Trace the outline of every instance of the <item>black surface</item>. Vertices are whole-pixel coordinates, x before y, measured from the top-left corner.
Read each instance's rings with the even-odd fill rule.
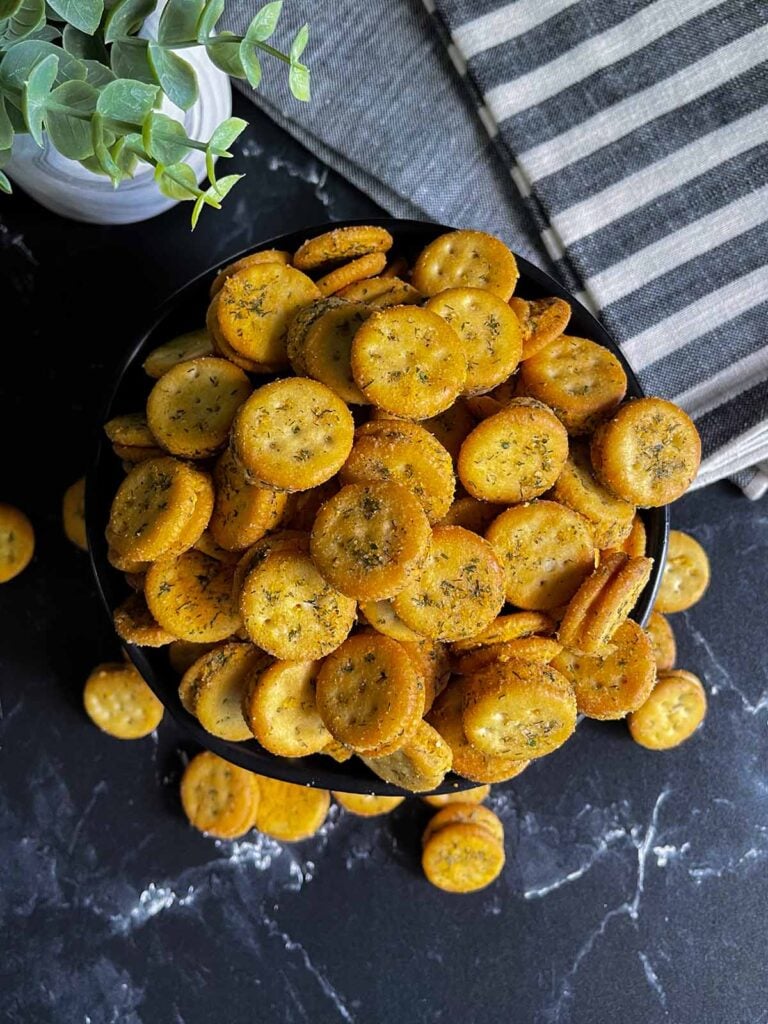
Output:
[[[65,487],[84,471],[94,442],[95,422],[126,340],[161,297],[222,256],[264,237],[332,217],[368,216],[374,209],[252,110],[238,110],[255,121],[234,168],[249,174],[223,212],[206,218],[195,236],[188,235],[186,207],[132,228],[101,229],[60,221],[19,196],[0,205],[0,296],[6,316],[0,376],[1,497],[30,513],[39,543],[31,568],[0,592],[0,1020],[20,1024],[262,1024],[406,1024],[447,1020],[475,1024],[764,1024],[768,1019],[765,990],[768,889],[768,681],[765,667],[768,512],[725,484],[686,497],[673,511],[673,523],[696,534],[712,555],[714,583],[702,604],[675,619],[682,665],[702,674],[710,694],[710,714],[703,730],[679,750],[656,755],[632,745],[622,724],[582,723],[574,740],[506,786],[496,787],[491,801],[506,825],[507,868],[497,884],[476,896],[449,897],[425,884],[418,867],[419,832],[429,813],[418,800],[408,801],[387,819],[364,821],[334,811],[320,838],[288,847],[252,836],[245,843],[217,843],[192,832],[181,815],[176,788],[188,745],[169,721],[154,738],[125,744],[98,733],[81,710],[82,683],[95,662],[118,655],[83,554],[68,545],[60,528],[60,499]]]
[[[381,780],[356,757],[340,765],[320,755],[298,759],[276,758],[254,741],[236,743],[220,739],[202,729],[195,718],[182,707],[178,695],[178,675],[171,670],[166,650],[127,646],[126,651],[148,683],[191,740],[252,771],[294,783],[345,791],[400,795],[404,791]],[[183,332],[196,329],[203,323],[211,283],[222,263],[218,262],[165,300],[160,310],[153,311],[145,328],[129,341],[113,382],[109,385],[109,399],[101,412],[100,422],[144,407],[152,383],[141,368],[148,352]],[[87,478],[86,509],[90,555],[97,583],[109,616],[131,592],[122,575],[109,564],[104,530],[112,500],[124,474],[107,438],[100,432]],[[644,395],[641,386],[617,345],[591,313],[546,273],[521,257],[518,262],[521,275],[515,293],[532,300],[556,293],[572,303],[570,330],[579,336],[587,336],[609,348],[621,359],[628,376],[628,394],[634,398]],[[669,511],[665,508],[643,510],[648,555],[654,559],[651,575],[632,614],[643,625],[648,617],[659,585],[666,554]],[[417,221],[369,218],[389,230],[395,240],[393,250],[412,264],[422,248],[449,228]],[[258,248],[295,251],[308,234],[322,233],[327,224],[267,239],[241,252],[225,254],[225,262],[233,262]],[[436,793],[468,788],[472,784],[450,772]],[[357,222],[345,220],[347,226]]]

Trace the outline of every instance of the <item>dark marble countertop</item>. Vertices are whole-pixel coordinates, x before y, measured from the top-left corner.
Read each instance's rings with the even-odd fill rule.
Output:
[[[98,733],[81,711],[81,687],[92,665],[119,652],[97,598],[85,556],[67,543],[60,526],[60,495],[86,467],[110,372],[135,325],[157,301],[208,265],[260,239],[324,219],[372,215],[376,208],[251,108],[252,123],[232,169],[249,173],[220,214],[206,214],[196,234],[188,234],[186,206],[146,224],[122,228],[90,227],[60,220],[19,196],[0,205],[0,295],[6,316],[0,377],[1,497],[28,511],[38,535],[33,566],[0,593],[0,1020],[15,1024],[254,1024],[378,1024],[449,1021],[530,1024],[757,1024],[768,1021],[765,987],[768,926],[768,673],[765,668],[768,512],[725,484],[688,496],[674,509],[674,523],[701,539],[713,560],[713,585],[701,605],[674,619],[682,664],[703,676],[711,698],[705,728],[679,750],[655,755],[632,744],[622,724],[581,723],[574,741],[492,794],[506,827],[507,867],[500,881],[480,894],[451,898],[428,886],[418,869],[419,833],[429,814],[420,800],[409,800],[388,818],[366,821],[333,811],[319,838],[289,847],[259,837],[236,843],[209,841],[188,827],[179,808],[178,781],[189,744],[170,722],[139,743],[122,743]]]

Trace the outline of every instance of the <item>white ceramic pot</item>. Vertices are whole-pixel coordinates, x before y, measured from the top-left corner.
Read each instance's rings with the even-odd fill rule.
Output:
[[[158,189],[150,166],[139,163],[134,178],[122,182],[116,190],[108,178],[90,172],[76,162],[63,157],[47,141],[40,149],[29,135],[15,137],[12,157],[4,169],[15,185],[42,205],[56,213],[76,220],[100,224],[126,224],[145,220],[166,211],[179,201],[163,196]],[[211,63],[203,47],[183,50],[182,56],[196,69],[200,97],[190,110],[182,112],[166,100],[162,108],[165,113],[183,120],[189,138],[207,140],[217,125],[231,115],[232,97],[229,77]],[[203,152],[193,151],[188,160],[200,183],[205,176],[205,160]],[[142,34],[152,35],[157,18],[157,14],[148,21]]]

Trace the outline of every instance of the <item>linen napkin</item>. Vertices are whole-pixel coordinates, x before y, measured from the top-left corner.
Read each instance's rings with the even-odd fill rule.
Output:
[[[694,416],[703,438],[703,462],[695,487],[729,476],[752,498],[768,490],[768,7],[752,0],[427,0],[393,0],[360,5],[349,0],[324,0],[285,13],[311,21],[314,99],[300,107],[274,82],[267,82],[253,99],[314,152],[396,215],[421,216],[498,233],[517,251],[541,264],[546,253],[562,281],[599,315],[622,346],[648,391],[676,400]],[[230,0],[230,28],[247,22],[246,0]]]

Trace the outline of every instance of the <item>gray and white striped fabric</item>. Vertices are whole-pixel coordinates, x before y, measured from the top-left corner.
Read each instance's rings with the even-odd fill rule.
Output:
[[[704,456],[698,486],[730,475],[753,498],[768,489],[768,4],[762,0],[463,0],[423,0],[431,18],[424,20],[407,0],[364,5],[338,0],[305,11],[314,21],[320,104],[300,111],[280,106],[274,91],[256,98],[259,103],[324,158],[397,214],[419,210],[437,219],[494,230],[525,254],[540,242],[562,280],[603,318],[650,391],[674,399],[692,413],[703,436]],[[428,32],[442,38],[458,74],[449,87]],[[516,191],[524,198],[532,220],[521,217]],[[494,156],[477,134],[483,130],[493,140]]]

